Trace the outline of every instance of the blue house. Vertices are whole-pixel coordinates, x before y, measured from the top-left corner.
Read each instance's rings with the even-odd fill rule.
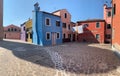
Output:
[[[32,40],[34,44],[37,44],[42,46],[51,45],[61,44],[62,42],[62,27],[61,18],[58,16],[54,15],[51,13],[46,12],[42,11],[40,11],[40,8],[38,3],[37,2],[34,6],[33,17],[32,21],[33,19],[33,27],[32,25],[33,29],[32,27],[33,35],[33,40]]]

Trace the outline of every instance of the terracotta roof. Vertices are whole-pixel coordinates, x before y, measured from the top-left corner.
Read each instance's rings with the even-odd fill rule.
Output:
[[[22,26],[27,22],[25,22],[20,25],[21,26]]]
[[[61,9],[57,10],[51,13],[53,13],[58,12],[62,10],[67,10],[65,9]]]
[[[81,21],[77,21],[77,23],[86,22],[93,22],[102,21],[106,21],[103,19],[89,19],[87,20]]]
[[[61,16],[55,15],[52,13],[47,12],[43,11],[41,11],[41,12],[48,14],[59,17]]]

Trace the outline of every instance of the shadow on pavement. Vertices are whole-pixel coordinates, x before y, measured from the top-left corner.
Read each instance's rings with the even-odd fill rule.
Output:
[[[60,51],[62,52],[66,52],[61,56],[63,56],[64,59],[63,62],[65,59],[66,63],[64,65],[65,70],[68,72],[74,73],[77,74],[85,74],[102,73],[106,73],[113,70],[118,69],[116,68],[120,66],[120,60],[116,59],[117,57],[114,55],[111,54],[113,54],[113,52],[109,50],[97,48],[98,47],[93,47],[89,46],[85,47],[86,46],[83,46],[87,44],[83,44],[82,46],[77,45],[78,48],[78,46],[83,49],[86,48],[90,48],[83,51],[87,51],[83,53],[85,54],[80,56],[77,54],[80,52],[77,52],[75,53],[77,57],[80,57],[76,59],[72,58],[77,62],[71,63],[69,61],[70,57],[72,56],[71,51],[69,53],[68,50],[69,50],[74,46],[69,43],[68,42],[67,46],[62,46],[60,45],[61,48],[63,48],[63,50]],[[45,51],[44,47],[39,46],[31,44],[23,43],[8,41],[0,41],[0,47],[6,48],[7,49],[11,51],[12,51],[13,54],[17,57],[21,59],[23,59],[30,62],[46,67],[52,68],[53,69],[55,68],[54,64],[51,59],[47,52]],[[95,56],[89,57],[86,56],[86,58],[86,59],[81,60],[81,64],[80,61],[80,59],[85,55],[92,55],[93,52]],[[95,64],[90,63],[94,60],[96,60]],[[90,54],[88,51],[90,50],[88,49],[93,49]],[[112,59],[110,59],[111,57],[106,57],[109,56],[112,55],[112,57]],[[96,50],[99,54],[98,57],[96,52]],[[89,63],[85,63],[85,61],[91,62]],[[70,63],[70,65],[68,68],[67,65],[68,64]],[[66,49],[69,49],[67,50],[68,51],[64,50],[64,47]],[[102,58],[105,57],[103,60],[103,62],[101,58]],[[77,67],[74,63],[78,64]],[[113,63],[112,60],[116,60]],[[65,53],[68,52],[67,56]],[[101,64],[100,66],[96,64]],[[58,46],[53,46],[56,47]],[[53,49],[56,50],[58,49]],[[52,47],[51,45],[50,47]],[[75,46],[74,48],[76,48]],[[71,48],[68,48],[69,47]],[[93,65],[90,65],[91,64]],[[96,68],[93,68],[94,67]]]

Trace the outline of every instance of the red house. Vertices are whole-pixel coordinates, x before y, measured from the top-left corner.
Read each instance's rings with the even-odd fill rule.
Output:
[[[16,26],[12,24],[13,25],[11,25],[4,27],[4,39],[20,39],[20,35],[21,31],[20,27]]]
[[[77,36],[77,40],[80,42],[84,42],[97,43],[104,43],[105,39],[105,20],[97,19],[90,19],[92,20],[80,21],[77,22],[77,26],[86,25],[85,29],[84,27],[83,29],[83,33],[78,34]]]

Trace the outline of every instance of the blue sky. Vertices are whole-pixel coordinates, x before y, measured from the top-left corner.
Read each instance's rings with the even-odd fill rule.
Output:
[[[34,7],[32,6],[37,2],[39,2],[41,11],[52,12],[59,9],[66,9],[71,13],[72,17],[72,21],[75,22],[81,20],[91,19],[96,18],[101,18],[102,20],[103,16],[103,4],[107,1],[108,1],[108,4],[110,4],[110,0],[8,0],[4,0],[4,26],[6,26],[10,24],[14,24],[18,26],[24,22],[28,20],[28,18],[32,18],[32,11]]]

